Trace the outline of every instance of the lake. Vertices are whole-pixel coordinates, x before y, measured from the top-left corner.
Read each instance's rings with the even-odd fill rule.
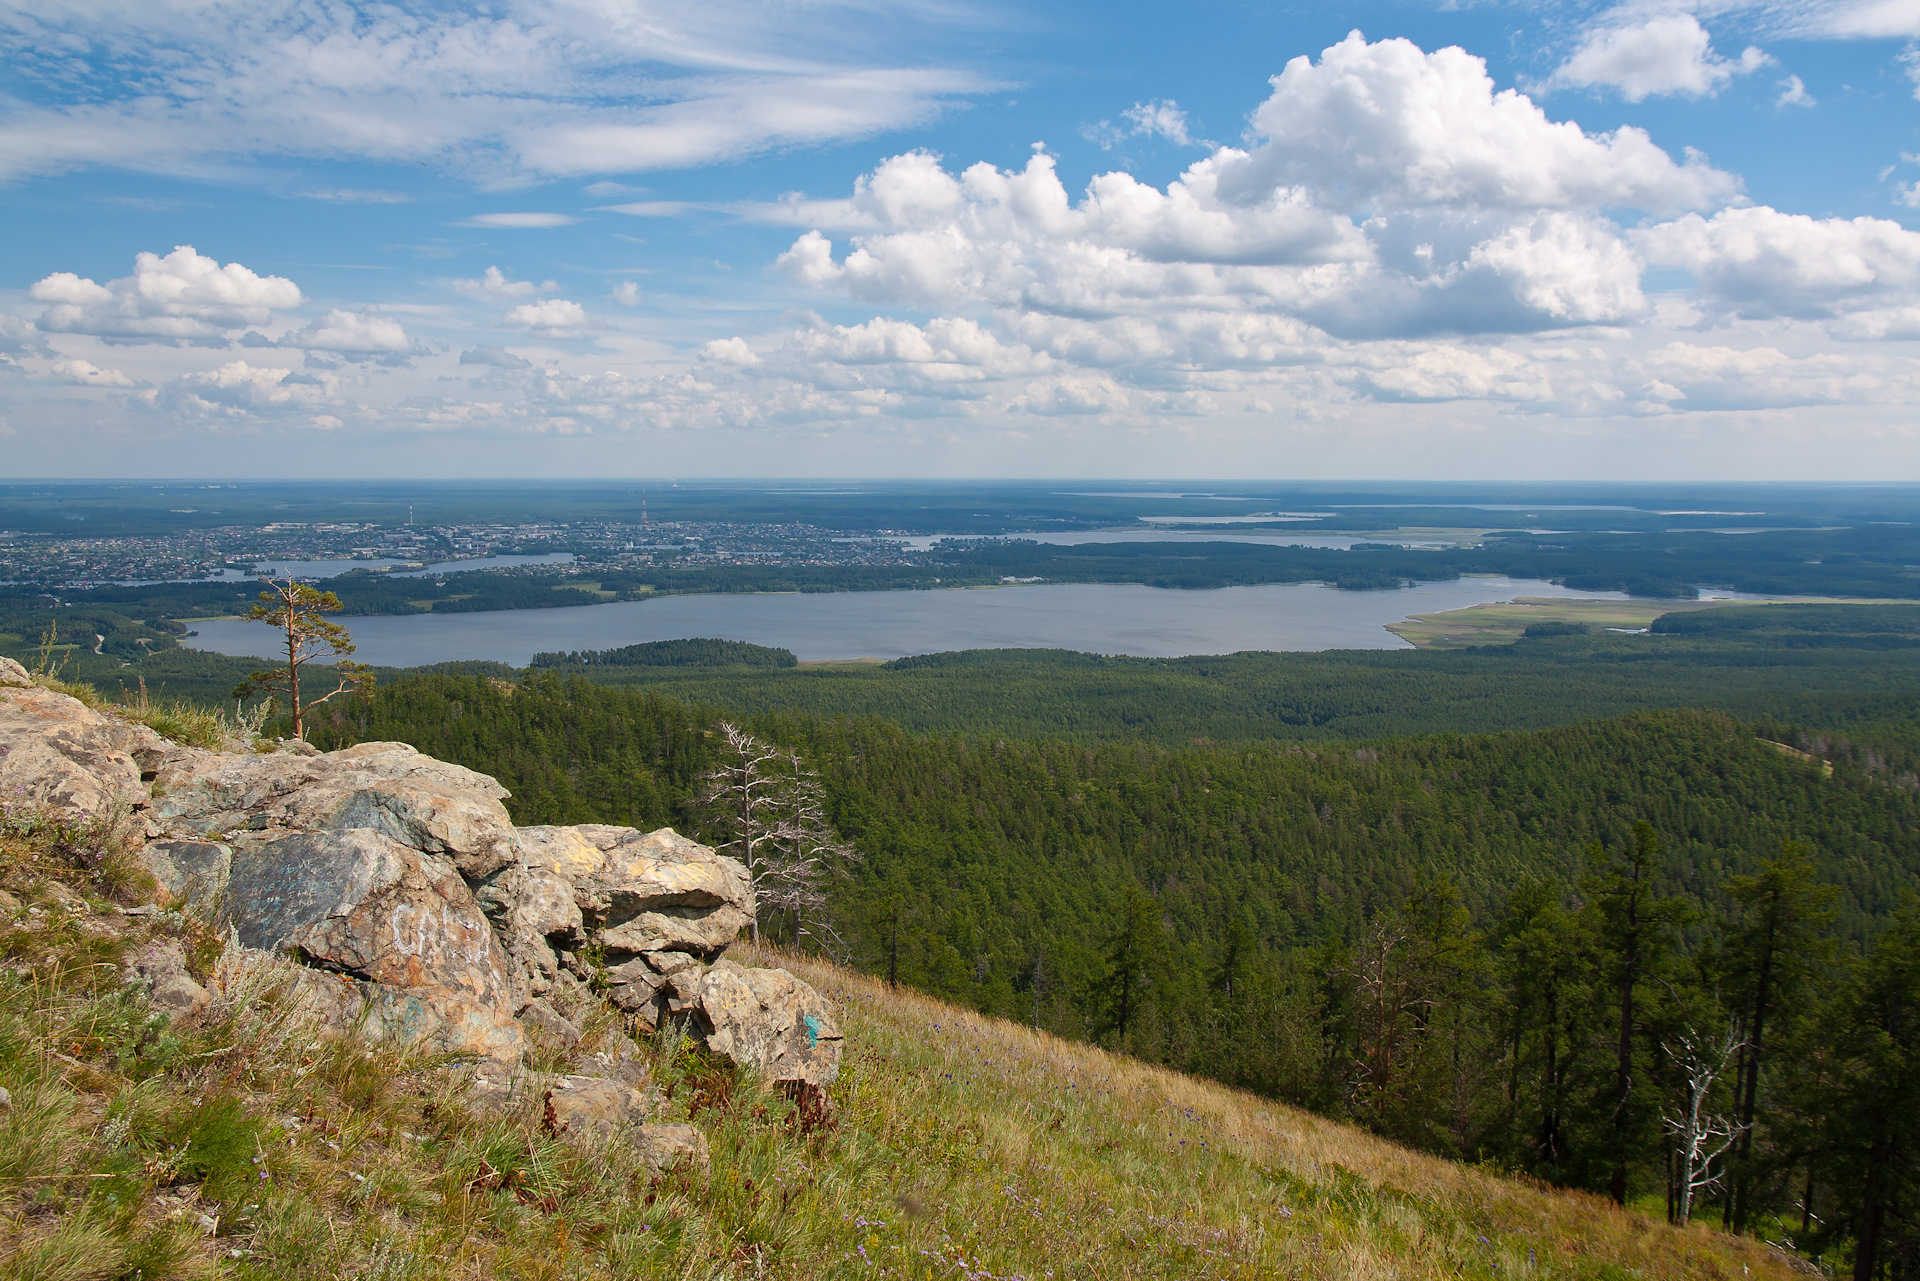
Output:
[[[456,660],[496,660],[523,667],[535,652],[611,648],[648,640],[711,637],[789,648],[803,661],[874,658],[979,648],[1053,648],[1154,657],[1217,654],[1246,650],[1400,649],[1410,645],[1384,628],[1406,617],[1526,596],[1618,600],[1619,594],[1569,591],[1544,581],[1468,578],[1388,591],[1342,591],[1312,583],[1179,591],[1135,585],[1043,584],[984,589],[796,594],[682,595],[651,600],[546,609],[344,618],[358,645],[356,660],[399,668]],[[273,633],[264,624],[224,619],[198,622],[188,646],[231,655],[271,656]]]

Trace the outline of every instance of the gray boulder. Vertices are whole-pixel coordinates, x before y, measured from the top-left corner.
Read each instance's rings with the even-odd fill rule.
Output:
[[[232,923],[242,945],[272,952],[291,952],[310,968],[333,971],[355,981],[339,987],[320,986],[351,1016],[365,1016],[383,1031],[409,1039],[425,1038],[451,1051],[517,1058],[525,1037],[512,1015],[519,1003],[509,966],[480,907],[449,857],[421,853],[370,827],[343,830],[303,833],[235,852],[229,889]]]
[[[725,959],[708,968],[700,978],[692,1004],[691,1031],[714,1053],[758,1074],[769,1083],[800,1082],[822,1087],[837,1079],[841,1055],[841,1033],[826,1001],[809,985],[782,969],[745,969]]]
[[[402,743],[367,743],[329,753],[207,754],[165,763],[157,774],[158,793],[151,817],[170,830],[205,837],[250,832],[276,833],[368,828],[423,853],[446,856],[463,876],[477,881],[519,861],[519,839],[501,800],[509,794],[493,778],[429,757]]]

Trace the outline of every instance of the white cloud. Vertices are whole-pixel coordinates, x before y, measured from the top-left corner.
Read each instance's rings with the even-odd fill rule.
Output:
[[[629,280],[615,282],[609,294],[610,299],[620,306],[634,307],[640,305],[642,298],[641,289],[636,282]]]
[[[538,175],[601,174],[712,163],[776,147],[849,139],[926,122],[954,99],[992,86],[972,72],[931,63],[920,50],[969,15],[960,9],[928,5],[890,11],[884,25],[858,0],[773,8],[734,0],[697,5],[611,4],[601,0],[506,0],[486,6],[316,5],[300,0],[154,0],[136,5],[85,0],[54,6],[10,2],[0,8],[0,52],[23,87],[0,108],[0,176],[11,177],[93,163],[162,171],[250,156],[312,157],[443,166],[497,183]]]
[[[518,306],[507,312],[503,322],[510,327],[525,328],[550,336],[570,336],[589,328],[594,322],[581,304],[563,299],[547,299]]]
[[[1920,235],[1886,219],[1817,219],[1758,206],[1723,210],[1708,219],[1693,215],[1635,232],[1632,239],[1651,262],[1691,270],[1700,284],[1696,303],[1732,315],[1751,318],[1793,317],[1812,320],[1920,303]]]
[[[51,352],[47,340],[35,327],[20,317],[0,312],[0,371],[20,373],[19,356],[43,356]]]
[[[1817,100],[1807,90],[1800,77],[1796,75],[1790,75],[1779,83],[1780,93],[1776,100],[1776,107],[1798,106],[1811,107],[1818,105]]]
[[[1795,34],[1841,38],[1879,39],[1920,37],[1920,0],[1843,0],[1839,3],[1814,4],[1806,7],[1789,27]]]
[[[269,323],[272,310],[298,306],[304,299],[293,281],[277,276],[260,276],[239,263],[222,264],[188,246],[179,246],[164,257],[146,251],[137,255],[134,274],[100,284],[67,272],[52,273],[32,286],[28,297],[49,304],[36,322],[42,330],[57,333],[88,334],[115,342],[223,344],[227,331]]]
[[[336,401],[333,375],[304,373],[284,368],[256,367],[245,361],[232,361],[213,369],[178,376],[154,389],[138,393],[138,399],[156,408],[188,417],[236,419],[304,412]]]
[[[548,212],[499,212],[476,215],[463,220],[455,225],[480,228],[501,229],[549,229],[572,225],[581,220],[570,215]]]
[[[1573,121],[1552,122],[1532,100],[1512,89],[1496,92],[1483,60],[1455,47],[1425,53],[1410,41],[1395,38],[1368,45],[1357,31],[1323,53],[1320,63],[1296,57],[1274,81],[1274,92],[1252,115],[1253,130],[1263,139],[1227,187],[1235,194],[1295,182],[1309,186],[1323,203],[1354,212],[1384,207],[1516,209],[1631,207],[1657,211],[1710,207],[1736,194],[1737,180],[1693,157],[1678,165],[1641,130],[1627,126],[1611,133],[1587,134]]]
[[[453,289],[470,296],[496,301],[534,296],[539,293],[558,289],[556,282],[550,279],[541,283],[511,280],[496,266],[490,265],[480,278],[456,279],[450,282]]]
[[[398,321],[370,309],[350,312],[336,308],[302,328],[284,336],[278,345],[364,358],[412,354],[419,349]]]
[[[760,363],[760,359],[744,339],[736,336],[727,338],[711,340],[701,347],[700,356],[702,360],[739,367],[747,367]]]
[[[1082,130],[1082,136],[1108,150],[1133,137],[1159,137],[1180,146],[1194,145],[1190,136],[1186,114],[1173,100],[1155,100],[1147,103],[1137,103],[1122,114],[1123,124],[1117,125],[1104,119]]]
[[[1749,47],[1737,61],[1723,58],[1712,49],[1708,33],[1691,13],[1674,13],[1595,30],[1550,78],[1549,87],[1616,87],[1627,101],[1638,102],[1650,96],[1676,94],[1694,97],[1713,96],[1736,76],[1770,64],[1773,60],[1760,49]]]
[[[1360,369],[1356,379],[1378,397],[1386,400],[1437,401],[1469,399],[1511,401],[1545,400],[1553,394],[1552,383],[1543,367],[1515,353],[1499,348],[1479,350],[1458,346],[1436,346],[1410,352],[1385,351],[1379,354],[1380,366]]]
[[[1737,348],[1674,343],[1653,352],[1644,365],[1675,396],[1663,396],[1677,407],[1693,410],[1755,409],[1852,403],[1882,403],[1910,400],[1920,385],[1909,363],[1894,369],[1882,362],[1863,362],[1829,354],[1795,358],[1773,347]]]
[[[136,382],[122,371],[98,366],[87,360],[76,358],[67,358],[53,361],[49,367],[51,374],[63,381],[82,386],[118,388],[130,388],[136,386]]]

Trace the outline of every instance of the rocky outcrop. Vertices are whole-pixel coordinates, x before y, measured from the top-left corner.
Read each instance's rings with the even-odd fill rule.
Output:
[[[0,752],[0,797],[44,806],[70,822],[84,822],[109,815],[118,806],[144,811],[150,800],[148,785],[163,762],[194,750],[174,746],[147,728],[94,711],[77,700],[33,684],[18,663],[0,659]]]
[[[525,972],[531,993],[547,992],[563,970],[605,989],[610,1000],[651,1032],[666,1016],[684,1013],[691,990],[680,976],[718,956],[753,919],[755,897],[743,866],[667,828],[645,833],[626,827],[584,825],[520,828],[521,865],[504,869],[479,886],[480,901]]]
[[[330,1023],[491,1062],[488,1090],[515,1099],[539,1084],[554,1128],[602,1138],[635,1127],[648,1113],[647,1073],[637,1047],[591,1014],[599,1000],[628,1015],[640,1033],[674,1022],[715,1053],[770,1081],[816,1090],[837,1076],[841,1035],[823,998],[784,970],[745,969],[721,958],[756,911],[751,881],[743,865],[673,831],[592,825],[515,828],[502,802],[509,794],[492,779],[395,743],[369,743],[325,754],[303,743],[221,754],[171,744],[144,728],[37,685],[16,663],[0,659],[0,793],[47,806],[75,823],[129,807],[163,903],[228,929],[246,954],[287,956],[300,964],[297,986]],[[132,957],[129,974],[161,1008],[190,1016],[208,1001],[176,947]],[[656,1168],[705,1163],[704,1145],[689,1127],[642,1127]],[[531,1049],[572,1062],[573,1073],[528,1075],[517,1067]]]
[[[170,760],[158,772],[151,818],[163,828],[205,838],[268,839],[291,832],[368,827],[423,853],[445,855],[464,878],[480,880],[519,860],[519,837],[501,801],[509,794],[490,777],[423,755],[405,744],[374,742],[327,753],[195,754]]]

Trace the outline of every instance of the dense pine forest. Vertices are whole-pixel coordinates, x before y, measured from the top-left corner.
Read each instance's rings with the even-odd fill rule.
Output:
[[[749,727],[797,751],[824,776],[831,820],[862,855],[830,895],[830,937],[842,958],[910,986],[1357,1121],[1416,1146],[1758,1232],[1866,1277],[1913,1277],[1920,1254],[1920,1026],[1920,805],[1913,740],[1885,705],[1859,729],[1674,710],[1520,732],[1388,738],[1364,744],[1072,742],[996,734],[921,736],[885,719],[767,713]],[[727,831],[696,799],[720,751],[715,707],[549,671],[514,680],[449,672],[401,679],[328,717],[319,745],[398,738],[501,778],[518,822],[670,823],[723,842]]]

